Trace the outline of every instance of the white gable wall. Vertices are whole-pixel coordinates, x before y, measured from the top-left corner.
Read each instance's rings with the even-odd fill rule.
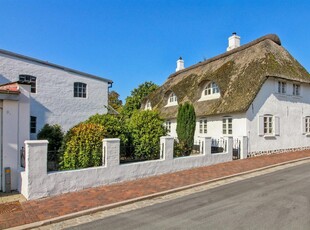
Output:
[[[70,72],[30,61],[19,59],[0,54],[0,83],[5,83],[19,80],[19,75],[24,74],[31,75],[37,78],[37,93],[31,93],[31,116],[37,116],[37,133],[46,123],[53,124],[60,124],[64,130],[67,130],[76,124],[87,119],[90,116],[97,113],[106,113],[106,108],[105,107],[108,103],[108,82],[102,81],[92,78]],[[74,89],[74,82],[81,82],[87,84],[87,98],[77,98],[73,97]],[[34,139],[36,138],[36,134],[32,134],[30,138]]]
[[[310,136],[302,135],[302,116],[310,116],[310,88],[308,84],[301,84],[301,96],[299,97],[292,95],[293,89],[293,82],[287,81],[286,89],[287,93],[286,95],[277,94],[277,85],[278,79],[269,78],[264,84],[250,107],[246,114],[248,121],[247,121],[249,141],[249,153],[274,150],[280,150],[310,146]],[[259,115],[270,114],[279,117],[279,135],[271,136],[263,135],[259,135]]]

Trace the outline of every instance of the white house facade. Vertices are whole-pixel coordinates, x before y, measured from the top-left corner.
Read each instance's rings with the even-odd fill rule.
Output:
[[[90,116],[97,113],[106,113],[108,104],[108,89],[112,84],[111,80],[106,79],[61,66],[4,50],[0,50],[0,84],[4,84],[9,82],[20,81],[31,83],[30,119],[30,139],[36,139],[37,133],[46,124],[59,124],[65,131],[82,121],[86,120]]]
[[[196,142],[202,137],[211,137],[216,141],[230,136],[235,140],[247,137],[247,156],[305,148],[310,148],[310,75],[281,45],[280,39],[275,35],[267,35],[240,47],[240,37],[234,33],[229,39],[229,46],[226,53],[189,67],[177,69],[176,73],[172,74],[163,85],[142,102],[142,108],[157,109],[165,120],[165,125],[170,136],[177,138],[176,127],[176,120],[179,103],[190,102],[194,106],[197,118],[196,123],[195,138]]]
[[[4,190],[6,186],[5,185],[5,169],[10,170],[11,180],[10,188],[15,190],[19,187],[18,182],[20,170],[20,150],[24,145],[24,141],[29,139],[30,105],[30,85],[27,85],[15,82],[0,86],[0,157],[0,190]]]

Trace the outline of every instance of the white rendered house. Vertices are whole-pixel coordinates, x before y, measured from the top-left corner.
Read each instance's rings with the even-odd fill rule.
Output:
[[[0,84],[18,81],[27,82],[31,84],[30,117],[30,138],[35,140],[38,132],[45,124],[59,124],[65,131],[82,121],[86,120],[90,116],[97,113],[106,113],[108,104],[108,88],[112,85],[112,81],[110,80],[51,63],[0,49]]]
[[[176,137],[176,121],[178,105],[187,101],[194,105],[197,119],[196,124],[195,139],[197,140],[201,137],[221,138],[231,136],[235,139],[246,137],[247,141],[247,152],[248,156],[270,152],[274,152],[306,148],[310,148],[310,76],[306,69],[285,50],[281,45],[280,39],[275,35],[267,35],[240,47],[240,37],[234,33],[229,39],[229,45],[226,52],[220,55],[186,68],[177,68],[175,73],[171,74],[164,84],[143,101],[142,108],[159,110],[160,114],[166,121],[166,126],[171,136]]]

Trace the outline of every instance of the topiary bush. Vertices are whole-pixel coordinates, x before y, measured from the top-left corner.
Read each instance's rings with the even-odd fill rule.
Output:
[[[135,111],[129,121],[128,127],[131,134],[132,142],[134,149],[134,154],[137,158],[152,159],[157,159],[159,155],[160,149],[160,137],[166,135],[166,130],[163,124],[164,121],[160,118],[158,112],[149,110],[144,111]]]
[[[69,130],[66,135],[64,139],[64,153],[62,159],[61,165],[61,169],[73,169],[91,167],[98,166],[102,165],[102,140],[108,135],[105,129],[102,125],[96,124],[87,124],[81,123],[74,127]]]
[[[194,137],[196,125],[196,117],[193,105],[189,104],[191,103],[186,102],[186,103],[180,105],[178,109],[177,121],[177,125],[176,130],[178,138],[178,148],[182,149],[184,155],[190,155],[193,148],[194,142]]]

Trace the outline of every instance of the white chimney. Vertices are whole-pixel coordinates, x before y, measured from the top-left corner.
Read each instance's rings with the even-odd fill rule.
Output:
[[[184,65],[184,61],[181,56],[177,61],[177,65],[176,72],[185,68]]]
[[[228,38],[229,44],[228,49],[227,47],[227,51],[229,51],[235,48],[241,47],[240,46],[240,36],[238,36],[235,32],[231,34],[233,35]]]

